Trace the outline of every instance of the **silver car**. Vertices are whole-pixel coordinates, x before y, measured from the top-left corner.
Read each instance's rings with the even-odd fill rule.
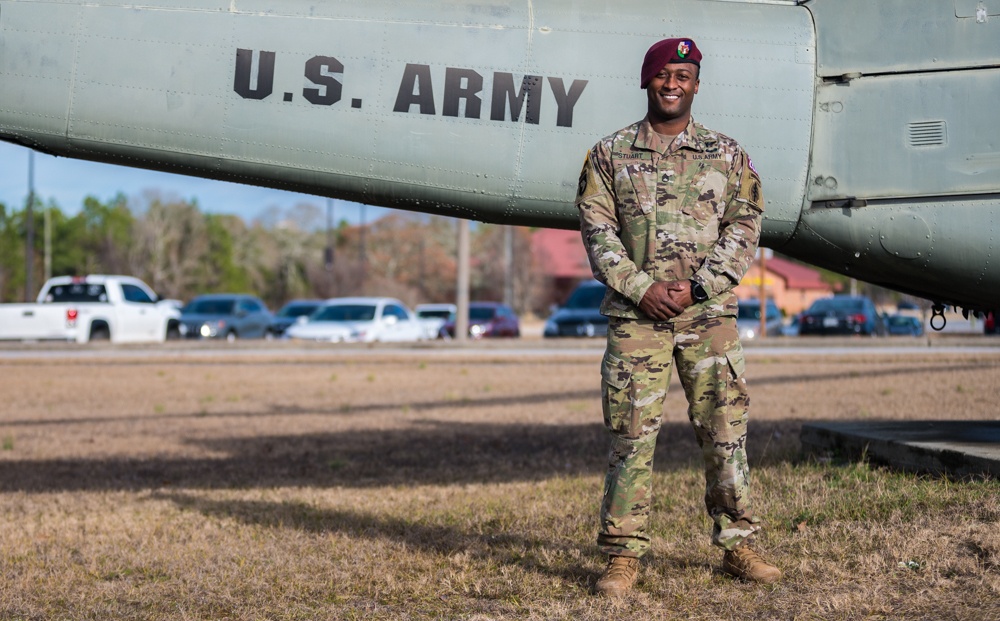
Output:
[[[456,311],[456,305],[448,303],[429,304],[419,304],[413,309],[418,320],[424,328],[426,338],[430,339],[443,338],[445,335],[443,331],[443,327],[448,320]]]
[[[755,298],[750,298],[738,301],[739,307],[737,319],[737,326],[741,340],[753,340],[760,337],[761,330],[760,311],[760,302]],[[782,314],[773,300],[768,298],[766,308],[766,336],[778,336],[782,335],[783,321]]]
[[[218,338],[233,341],[239,338],[265,338],[273,316],[263,302],[255,296],[244,294],[206,294],[195,298],[181,309],[180,326],[180,333],[187,338]]]
[[[307,318],[302,317],[285,331],[286,338],[314,341],[337,342],[391,342],[420,341],[426,339],[424,328],[410,310],[399,300],[382,297],[332,298]]]

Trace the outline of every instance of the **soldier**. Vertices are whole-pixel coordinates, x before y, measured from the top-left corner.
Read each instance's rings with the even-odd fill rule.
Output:
[[[577,199],[583,239],[595,277],[609,286],[600,311],[611,318],[602,368],[603,417],[612,437],[597,542],[610,561],[594,588],[601,595],[621,595],[630,589],[638,578],[639,560],[651,545],[647,527],[651,497],[652,460],[671,371],[674,362],[689,404],[688,414],[703,452],[706,477],[705,503],[713,523],[712,543],[724,549],[722,570],[741,579],[767,583],[779,581],[782,572],[762,558],[748,543],[760,525],[751,508],[745,445],[749,403],[744,376],[744,357],[736,326],[737,300],[732,291],[752,263],[758,244],[763,203],[759,177],[745,151],[733,139],[695,123],[690,108],[699,88],[701,52],[690,38],[662,40],[649,48],[641,69],[641,87],[647,91],[647,117],[599,141],[587,155],[580,179]]]

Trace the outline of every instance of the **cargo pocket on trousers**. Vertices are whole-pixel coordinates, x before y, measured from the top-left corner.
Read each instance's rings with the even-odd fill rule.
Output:
[[[749,397],[744,376],[745,370],[745,356],[741,346],[737,346],[737,348],[726,353],[730,376],[728,383],[726,402],[727,406],[727,420],[729,428],[740,428],[744,434],[748,418]],[[734,436],[730,441],[742,442],[739,437]]]
[[[602,402],[605,426],[613,433],[620,434],[630,437],[633,435],[632,422],[633,415],[632,392],[632,381],[633,365],[607,352],[602,362]]]
[[[727,352],[726,354],[730,369],[734,379],[739,379],[743,377],[745,370],[745,357],[741,346],[735,349]]]

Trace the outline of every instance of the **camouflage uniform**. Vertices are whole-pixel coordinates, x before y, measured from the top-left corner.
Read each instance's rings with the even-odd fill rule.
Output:
[[[675,362],[689,405],[688,413],[704,455],[706,479],[705,502],[714,524],[712,542],[728,550],[736,547],[760,527],[750,508],[745,443],[749,401],[744,376],[744,360],[735,321],[737,302],[732,291],[752,263],[758,243],[763,203],[759,179],[746,153],[733,139],[705,128],[691,119],[685,131],[667,145],[645,119],[604,138],[588,153],[581,175],[577,200],[583,238],[595,276],[609,286],[600,310],[611,318],[602,372],[604,420],[612,436],[598,542],[604,553],[640,557],[649,549],[649,537],[646,530],[651,499],[652,459],[672,366]],[[637,306],[653,281],[680,281],[690,279],[700,284],[709,296],[669,321],[656,321],[646,318]]]

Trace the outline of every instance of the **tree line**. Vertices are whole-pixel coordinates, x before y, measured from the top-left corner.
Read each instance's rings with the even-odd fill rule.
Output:
[[[32,205],[35,238],[32,265],[35,294],[44,282],[45,254],[43,240],[45,210],[49,212],[51,275],[124,274],[143,279],[162,297],[186,301],[202,293],[253,293],[275,310],[290,299],[372,295],[392,296],[412,306],[424,302],[454,302],[456,290],[456,221],[450,218],[394,212],[362,227],[342,220],[328,232],[325,210],[306,202],[287,209],[270,208],[248,222],[238,215],[205,213],[196,201],[167,197],[151,190],[134,200],[119,194],[106,202],[88,196],[77,214],[70,216],[53,203]],[[478,224],[472,231],[471,296],[473,300],[503,300],[507,274],[503,226]],[[25,287],[27,211],[0,204],[0,302],[22,301]],[[518,312],[545,311],[538,306],[539,284],[532,258],[530,229],[513,226],[513,268],[511,272],[514,307]]]

